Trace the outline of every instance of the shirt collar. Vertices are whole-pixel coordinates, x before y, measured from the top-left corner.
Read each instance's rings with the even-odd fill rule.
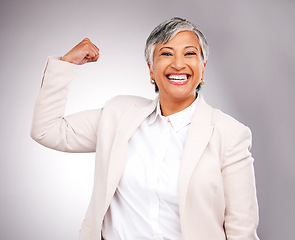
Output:
[[[177,132],[183,128],[191,123],[191,120],[196,107],[198,103],[198,99],[200,98],[196,98],[194,102],[189,106],[183,110],[174,114],[164,117],[161,112],[160,104],[159,99],[156,108],[150,116],[148,120],[148,125],[150,125],[154,123],[157,119],[157,118],[162,119],[162,120],[167,119],[170,123],[173,129]]]

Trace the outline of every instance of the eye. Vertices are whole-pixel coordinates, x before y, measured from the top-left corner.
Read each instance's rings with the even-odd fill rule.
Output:
[[[195,52],[187,52],[186,54],[185,52],[185,56],[196,55],[198,54]]]
[[[166,56],[172,56],[172,54],[168,52],[164,52],[162,53],[161,54],[161,55]]]

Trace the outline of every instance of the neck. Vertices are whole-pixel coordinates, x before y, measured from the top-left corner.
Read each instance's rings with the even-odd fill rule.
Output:
[[[173,99],[166,99],[160,96],[159,97],[160,103],[162,115],[164,116],[168,116],[181,111],[188,107],[195,101],[196,97],[195,95],[194,97],[187,99],[181,99],[177,100]]]

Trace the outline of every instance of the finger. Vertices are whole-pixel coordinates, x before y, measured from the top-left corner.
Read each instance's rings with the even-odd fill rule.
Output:
[[[97,53],[98,54],[99,54],[99,50],[100,51],[98,47],[94,44],[93,45],[93,46],[95,49]]]
[[[89,46],[87,50],[86,49],[86,53],[85,58],[90,59],[96,56],[98,54]]]
[[[86,62],[96,62],[100,56],[99,52],[98,54],[94,54],[93,52],[91,53],[86,56],[85,57],[83,61]]]
[[[89,58],[95,57],[98,53],[99,55],[99,50],[97,46],[91,42],[92,41],[88,38],[84,38],[86,39],[83,39],[82,43],[83,45],[86,49],[86,57]]]
[[[85,57],[86,60],[87,58],[87,62],[93,62],[97,61],[100,56],[99,51],[98,53],[97,49],[94,49],[92,48]]]
[[[93,52],[89,52],[85,57],[85,59],[90,60],[97,56],[98,55]]]
[[[96,57],[92,58],[85,58],[85,62],[90,63],[91,62],[95,62],[99,59]]]
[[[99,52],[93,59],[94,62],[96,62],[100,56]]]
[[[97,54],[99,54],[99,50],[96,46],[92,44],[91,47],[92,50],[96,57]]]
[[[94,54],[98,54],[99,52],[99,51],[98,47],[94,44],[93,44],[89,38],[85,38],[82,42],[87,45],[88,49],[89,48],[94,52],[96,53]]]
[[[83,43],[81,42],[85,42],[89,43],[90,42],[91,44],[91,40],[90,39],[86,37],[87,38],[85,38],[80,42]]]
[[[93,51],[97,54],[95,55],[99,54],[99,49],[96,45],[91,42],[90,44],[92,51]]]

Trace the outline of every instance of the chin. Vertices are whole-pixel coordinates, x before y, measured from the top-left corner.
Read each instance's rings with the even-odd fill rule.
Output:
[[[171,99],[180,100],[180,101],[188,99],[193,99],[195,96],[195,92],[193,93],[189,92],[191,93],[187,93],[186,91],[174,91],[168,94],[168,95]]]

